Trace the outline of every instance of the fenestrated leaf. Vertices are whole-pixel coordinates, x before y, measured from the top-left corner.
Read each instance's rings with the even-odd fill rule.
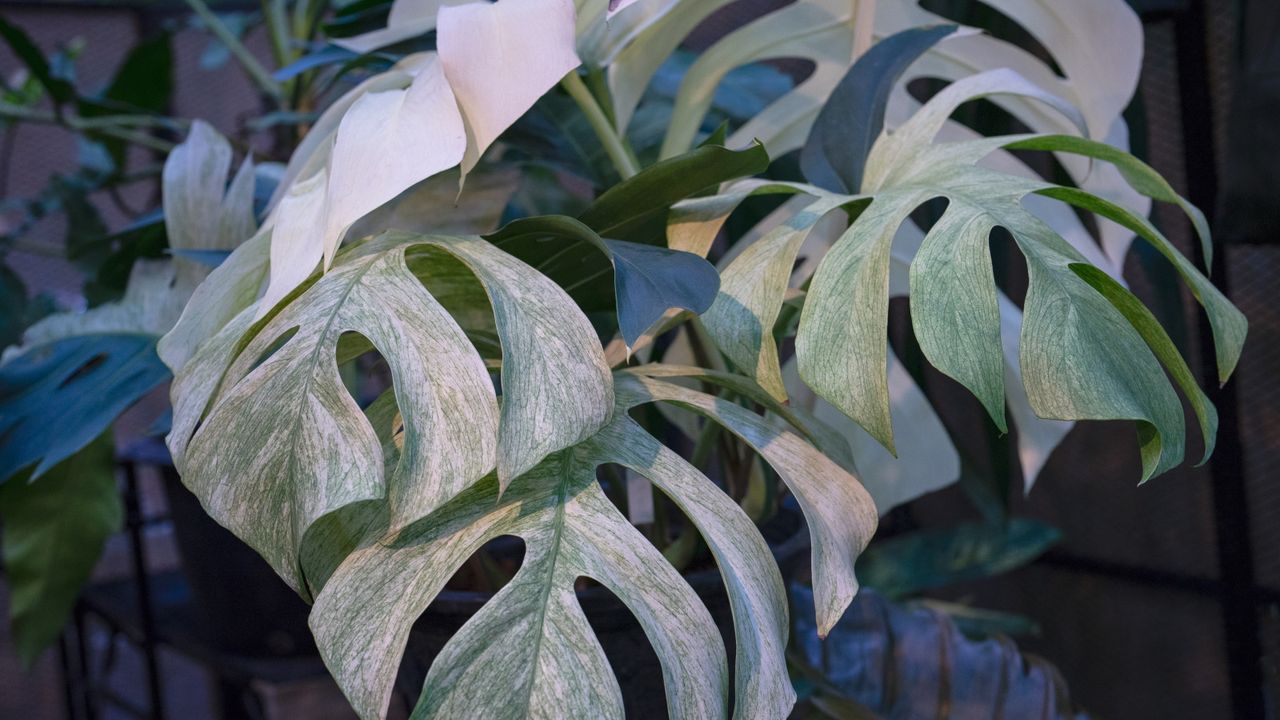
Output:
[[[1109,201],[1075,188],[1050,187],[1039,189],[1038,194],[1059,200],[1095,213],[1131,230],[1147,241],[1172,264],[1206,312],[1213,333],[1219,380],[1224,383],[1233,372],[1239,359],[1247,332],[1247,320],[1206,277],[1195,268],[1149,220]]]
[[[31,477],[38,478],[101,434],[121,412],[166,379],[169,374],[155,354],[153,336],[117,334],[87,334],[57,340],[14,358],[0,369],[0,482],[22,468],[36,465]]]
[[[921,79],[954,81],[988,69],[1008,68],[1029,79],[1043,91],[1065,98],[1082,111],[1091,135],[1123,150],[1128,148],[1128,129],[1121,114],[1132,99],[1141,67],[1141,23],[1124,0],[1097,0],[1064,4],[1050,0],[991,0],[990,4],[1023,28],[1038,44],[1027,49],[989,34],[956,35],[934,46],[910,66],[894,88],[885,121],[890,131],[905,121],[920,104],[906,91],[911,82]],[[803,146],[818,112],[856,59],[855,36],[865,37],[866,4],[840,0],[799,0],[769,12],[720,39],[705,51],[683,77],[663,155],[674,155],[691,146],[714,96],[732,70],[745,64],[783,58],[803,58],[814,63],[813,73],[735,130],[729,141],[732,146],[759,138],[776,157]],[[689,33],[730,0],[708,0],[704,2],[649,2],[630,7],[602,29],[598,26],[584,35],[597,49],[583,49],[589,63],[606,66],[615,116],[624,128],[658,68]],[[1059,211],[1043,218],[1095,263],[1117,276],[1133,234],[1107,221],[1099,224],[1101,248],[1074,214],[1050,202],[1041,206]],[[1094,169],[1082,158],[1058,155],[1076,185],[1144,214],[1149,206],[1110,165]],[[894,2],[875,5],[873,37],[882,40],[902,30],[952,22],[920,2]],[[1056,113],[1046,111],[1034,101],[1014,96],[997,96],[991,100],[1036,132],[1061,133],[1073,129]],[[943,129],[946,140],[973,139],[977,134],[953,120]],[[994,153],[992,164],[1030,172],[1008,152]],[[1092,28],[1086,36],[1077,32],[1080,27]]]
[[[846,568],[869,541],[878,520],[873,500],[857,480],[824,454],[817,452],[797,435],[777,429],[737,405],[669,383],[641,377],[640,383],[649,399],[676,404],[720,422],[769,462],[794,494],[809,522],[813,548],[812,562],[821,634],[833,625],[857,591],[857,580]],[[637,377],[644,373],[644,366],[633,371]]]
[[[896,455],[892,434],[887,376],[887,330],[890,247],[899,227],[916,207],[928,199],[928,192],[907,189],[900,197],[885,201],[878,195],[833,247],[815,273],[801,318],[801,328],[796,337],[796,355],[801,376],[819,395],[858,422],[874,438]],[[839,305],[826,300],[836,286],[842,296]],[[820,335],[804,331],[813,326],[823,327]]]
[[[1029,138],[1005,146],[1009,150],[1041,150],[1066,152],[1105,161],[1113,165],[1133,189],[1149,198],[1178,205],[1187,215],[1193,224],[1201,242],[1206,265],[1211,265],[1213,252],[1208,222],[1203,213],[1174,190],[1153,168],[1127,152],[1102,142],[1068,135],[1049,135]]]
[[[801,152],[801,167],[807,180],[817,186],[830,191],[851,194],[860,191],[867,156],[882,130],[891,92],[907,67],[934,45],[956,31],[957,25],[943,25],[908,29],[881,40],[858,60],[831,93],[814,121],[808,138]]]
[[[571,289],[583,285],[583,264],[572,262],[592,249],[604,253],[613,267],[618,323],[625,342],[630,346],[672,307],[701,313],[709,307],[719,286],[719,276],[711,265],[699,256],[662,247],[602,238],[580,221],[560,215],[515,220],[487,238],[497,246],[527,260]],[[557,273],[555,261],[562,257],[576,272]]]
[[[777,347],[773,332],[799,249],[812,229],[825,215],[841,206],[855,203],[855,199],[846,196],[822,197],[743,250],[722,272],[720,293],[703,318],[706,328],[722,351],[743,371],[750,375],[777,399],[785,400],[787,396],[783,385]]]
[[[21,477],[0,487],[0,517],[3,521],[3,556],[10,595],[10,617],[14,644],[24,664],[30,668],[41,652],[59,637],[83,584],[87,581],[108,537],[120,529],[123,513],[114,475],[114,447],[110,433],[105,433],[72,456],[61,461],[36,481]]]
[[[175,383],[174,431],[168,441],[185,480],[213,515],[261,552],[284,578],[304,594],[315,581],[298,562],[310,527],[324,516],[354,504],[385,499],[396,529],[434,510],[496,466],[503,485],[551,453],[581,440],[606,422],[612,409],[611,383],[594,335],[563,292],[516,260],[478,239],[389,235],[352,251],[331,272],[305,285],[240,341],[250,308],[206,346]],[[458,324],[413,274],[405,253],[445,252],[468,267],[490,297],[504,356],[500,418],[487,369]],[[404,459],[391,477],[383,477],[381,447],[367,421],[339,381],[336,356],[343,332],[359,332],[388,359],[406,432]],[[192,435],[219,375],[222,384],[202,424]],[[415,263],[429,275],[433,262]],[[225,374],[217,367],[235,358]]]
[[[1195,377],[1171,339],[1150,310],[1134,295],[1109,276],[1094,267],[1082,264],[1075,264],[1070,268],[1111,302],[1137,330],[1182,390],[1198,419],[1204,442],[1204,452],[1202,463],[1208,460],[1215,448],[1218,419],[1216,410],[1197,383]]]
[[[693,467],[645,433],[626,413],[634,405],[656,401],[679,403],[722,423],[761,452],[805,503],[816,545],[815,572],[821,583],[817,609],[823,623],[833,623],[857,587],[850,572],[853,559],[874,530],[874,512],[857,482],[796,436],[780,430],[737,405],[643,376],[644,367],[616,376],[618,405],[611,423],[585,442],[557,453],[514,481],[499,498],[492,477],[478,484],[429,517],[391,538],[374,531],[338,568],[317,598],[310,621],[327,664],[361,717],[379,717],[385,710],[410,625],[463,562],[489,538],[511,534],[526,540],[525,560],[516,577],[456,634],[432,666],[414,717],[427,718],[472,714],[500,718],[522,718],[554,706],[557,717],[622,718],[622,705],[616,682],[572,594],[576,577],[596,579],[621,599],[641,621],[662,662],[671,717],[724,717],[726,668],[715,626],[687,584],[604,496],[595,479],[598,464],[619,463],[648,477],[675,501],[697,526],[719,562],[734,612],[737,650],[736,711],[740,717],[785,717],[794,700],[783,656],[788,630],[780,576],[750,519]]]
[[[819,264],[807,292],[795,345],[801,376],[808,385],[892,450],[892,429],[885,365],[889,262],[898,227],[922,203],[937,196],[948,200],[946,213],[912,259],[912,316],[926,356],[933,364],[974,391],[1002,428],[1004,403],[999,304],[991,274],[987,236],[993,227],[1009,229],[1027,261],[1030,279],[1020,346],[1020,369],[1030,405],[1040,417],[1054,419],[1131,419],[1139,421],[1144,480],[1179,463],[1183,455],[1184,425],[1178,400],[1144,339],[1114,307],[1078,277],[1070,266],[1087,262],[1082,254],[1022,205],[1023,198],[1037,194],[1082,205],[1143,234],[1171,259],[1214,319],[1222,368],[1231,368],[1244,336],[1244,318],[1161,236],[1133,214],[1085,192],[999,172],[974,165],[996,149],[1028,140],[1020,137],[932,144],[951,111],[971,97],[1003,92],[1027,93],[1060,108],[1063,104],[1005,71],[995,71],[960,81],[943,90],[908,123],[881,138],[871,153],[863,186],[871,202]],[[772,310],[764,305],[744,314],[757,322],[714,322],[725,339],[716,337],[731,358],[738,344],[758,354],[763,346],[759,329]],[[789,276],[795,250],[784,242],[763,257]],[[755,293],[757,284],[732,282],[732,270],[758,246],[771,246],[759,241],[736,257],[723,276],[722,294],[740,285]],[[732,208],[731,203],[692,221],[693,234],[704,235]],[[1147,176],[1131,171],[1143,184],[1153,185]],[[722,199],[698,201],[710,208]]]

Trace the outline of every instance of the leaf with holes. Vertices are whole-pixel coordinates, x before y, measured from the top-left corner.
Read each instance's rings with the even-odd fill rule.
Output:
[[[593,333],[563,291],[516,260],[478,239],[401,236],[389,236],[357,248],[329,273],[312,279],[241,338],[247,320],[236,320],[176,376],[174,430],[167,441],[185,481],[215,517],[263,554],[291,585],[304,595],[311,592],[301,559],[308,529],[324,516],[355,503],[386,500],[397,528],[427,514],[496,467],[503,485],[552,453],[585,437],[607,420],[612,408],[609,378]],[[361,334],[388,359],[407,430],[406,461],[393,477],[383,477],[380,446],[358,407],[341,384],[336,360],[339,338],[348,331]],[[440,261],[416,264],[423,269],[459,262],[474,274],[492,304],[503,351],[501,414],[487,368],[457,323],[410,269],[414,256],[435,255]],[[221,377],[218,394],[208,398]]]
[[[1068,3],[1045,0],[992,0],[985,4],[1008,18],[1039,46],[1027,48],[991,35],[960,31],[931,47],[893,84],[886,110],[886,128],[897,128],[921,105],[906,89],[916,79],[954,81],[978,72],[1004,68],[1014,70],[1043,92],[1061,97],[1082,111],[1090,135],[1122,150],[1128,149],[1128,128],[1121,115],[1133,97],[1141,67],[1142,25],[1124,0],[1084,0]],[[682,80],[662,155],[675,156],[692,146],[717,89],[732,70],[749,63],[798,58],[814,62],[813,72],[731,135],[730,147],[758,139],[777,157],[803,146],[821,109],[829,103],[865,43],[883,41],[903,31],[951,23],[951,19],[925,9],[921,1],[851,3],[846,0],[800,0],[767,13],[718,40],[705,50]],[[605,38],[581,50],[588,63],[606,67],[615,116],[624,129],[653,78],[670,54],[697,26],[731,0],[639,3],[621,10],[603,31]],[[1076,216],[1053,203],[1035,203],[1034,211],[1094,264],[1117,276],[1134,234],[1114,223],[1101,222],[1102,250]],[[1075,184],[1144,215],[1150,206],[1113,167],[1094,167],[1083,158],[1057,155]],[[1030,99],[1009,95],[991,99],[1035,133],[1071,132],[1071,123]],[[989,161],[1020,174],[1030,172],[1011,153],[996,150]],[[947,122],[941,134],[945,140],[975,139],[976,133],[957,122]],[[876,104],[858,96],[855,107],[835,113],[845,117]]]
[[[553,454],[498,494],[498,482],[487,477],[429,516],[394,537],[376,527],[332,575],[317,597],[310,622],[325,660],[361,717],[378,717],[385,713],[409,627],[457,568],[486,541],[500,535],[518,535],[526,541],[525,559],[514,579],[459,631],[432,665],[413,717],[432,718],[474,714],[498,718],[521,718],[553,706],[560,717],[622,718],[619,687],[573,593],[577,577],[591,577],[616,594],[639,619],[661,659],[669,709],[673,717],[724,717],[727,670],[720,637],[708,613],[686,582],[605,497],[596,481],[596,466],[615,462],[649,478],[693,520],[719,563],[732,603],[737,642],[735,705],[743,717],[784,717],[794,701],[783,655],[788,635],[782,581],[768,548],[745,513],[698,471],[630,420],[627,409],[650,402],[675,403],[719,422],[762,455],[792,489],[808,516],[814,545],[815,604],[820,633],[831,627],[851,600],[857,584],[849,568],[875,528],[875,508],[855,480],[797,436],[778,429],[742,407],[646,375],[647,366],[615,375],[617,405],[611,422],[585,441]]]
[[[815,200],[789,222],[806,228],[831,209],[869,202],[822,260],[811,279],[795,340],[800,377],[820,396],[860,424],[888,449],[894,448],[886,370],[887,312],[891,250],[898,229],[921,204],[938,196],[948,201],[946,212],[925,237],[910,263],[911,319],[926,359],[976,394],[997,424],[1003,428],[1005,400],[999,307],[986,239],[995,226],[1010,230],[1028,263],[1030,283],[1020,341],[1020,367],[1030,406],[1040,417],[1054,419],[1129,419],[1139,421],[1144,480],[1181,462],[1185,428],[1180,406],[1153,349],[1167,362],[1173,362],[1158,339],[1117,293],[1101,294],[1078,276],[1073,266],[1089,264],[1081,254],[1022,204],[1026,197],[1054,198],[1091,210],[1138,232],[1171,260],[1208,312],[1214,332],[1221,374],[1229,375],[1239,355],[1246,328],[1244,317],[1151,225],[1132,212],[1084,191],[990,170],[975,164],[997,149],[1013,146],[1079,149],[1097,157],[1107,155],[1093,145],[1019,136],[937,144],[933,140],[958,104],[993,93],[1024,93],[1069,113],[1069,107],[1008,71],[996,71],[973,76],[949,86],[897,131],[882,135],[870,154],[860,196],[836,196],[813,189]],[[703,320],[734,362],[757,375],[765,386],[776,374],[776,353],[759,328],[771,328],[801,242],[772,233],[746,249],[723,271],[721,296]],[[702,225],[714,228],[735,194],[730,192],[722,200],[702,199],[703,209],[723,203]],[[1138,191],[1159,195],[1147,176],[1126,160]],[[1204,402],[1193,402],[1206,433],[1213,431]],[[755,268],[775,268],[765,277]]]

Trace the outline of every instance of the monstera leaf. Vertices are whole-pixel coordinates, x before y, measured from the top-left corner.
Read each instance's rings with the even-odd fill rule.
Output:
[[[886,367],[890,253],[899,227],[924,202],[940,197],[948,201],[946,212],[925,237],[910,266],[912,321],[927,359],[975,393],[1003,429],[1005,400],[999,307],[987,242],[994,227],[1011,232],[1027,262],[1030,279],[1020,343],[1022,381],[1035,414],[1052,419],[1130,419],[1139,421],[1144,480],[1181,462],[1185,429],[1180,405],[1161,367],[1162,362],[1191,400],[1210,448],[1216,428],[1215,417],[1165,334],[1117,282],[1095,272],[1073,246],[1023,206],[1029,196],[1052,198],[1095,212],[1144,237],[1172,262],[1207,311],[1216,339],[1220,377],[1233,370],[1247,329],[1243,316],[1144,217],[1088,192],[991,170],[975,164],[997,149],[1041,149],[1071,152],[1115,163],[1138,192],[1164,200],[1177,198],[1150,168],[1117,149],[1083,139],[1058,136],[1018,136],[935,144],[935,137],[959,103],[994,93],[1022,93],[1070,113],[1070,107],[1007,71],[992,71],[951,84],[895,132],[882,134],[868,157],[860,195],[844,195],[792,185],[754,183],[733,187],[716,197],[697,200],[673,225],[682,245],[700,243],[745,196],[761,192],[802,192],[815,198],[787,222],[744,250],[723,272],[721,294],[703,319],[725,354],[779,397],[784,391],[772,331],[803,236],[823,216],[840,207],[857,218],[819,264],[809,286],[795,341],[800,375],[817,394],[857,422],[892,452],[893,438]]]
[[[990,6],[1018,24],[1040,47],[1027,50],[1003,39],[971,32],[957,32],[931,47],[894,82],[883,111],[890,129],[906,121],[920,105],[906,90],[915,79],[954,81],[983,70],[1012,68],[1044,93],[1062,97],[1082,112],[1089,134],[1123,150],[1128,148],[1128,130],[1121,116],[1133,95],[1141,68],[1142,28],[1136,15],[1123,0],[1084,0],[1065,4],[1048,0],[994,0],[974,7]],[[734,147],[758,138],[776,158],[803,145],[822,107],[827,105],[848,71],[873,39],[881,41],[901,31],[947,23],[951,20],[924,9],[920,0],[881,0],[875,3],[851,3],[844,0],[800,0],[763,15],[722,38],[703,52],[682,81],[662,155],[673,156],[692,146],[718,86],[732,70],[745,64],[775,59],[802,58],[814,62],[813,73],[732,134],[728,143]],[[626,127],[655,73],[690,32],[729,1],[689,2],[654,0],[626,6],[607,22],[584,26],[585,8],[579,11],[579,52],[587,66],[605,67],[619,127]],[[1094,264],[1117,276],[1133,234],[1121,226],[1101,221],[1101,250],[1075,214],[1033,199],[1036,211]],[[1079,158],[1059,156],[1076,185],[1145,215],[1150,205],[1109,166],[1093,166]],[[1060,133],[1072,130],[1070,121],[1026,98],[1010,95],[991,99],[1035,132]],[[941,133],[946,140],[974,139],[976,133],[955,122],[947,122]],[[1014,169],[1021,165],[1012,155],[997,149],[991,159]],[[857,97],[857,106],[873,107],[880,99]],[[1052,57],[1052,64],[1037,56],[1037,51]]]
[[[805,441],[740,406],[660,379],[699,371],[646,366],[610,376],[594,331],[566,294],[545,276],[479,238],[388,234],[344,251],[327,274],[315,276],[259,322],[248,307],[176,373],[174,429],[167,441],[184,479],[212,515],[257,549],[293,587],[316,602],[310,621],[327,664],[362,718],[383,716],[410,626],[447,580],[488,538],[518,534],[528,547],[520,573],[448,645],[427,678],[416,717],[521,717],[552,702],[567,717],[621,717],[620,691],[573,595],[577,577],[588,576],[615,592],[643,623],[661,657],[673,716],[724,716],[727,679],[723,645],[708,612],[674,568],[612,505],[596,482],[596,466],[616,462],[647,476],[693,519],[720,563],[733,601],[738,652],[736,705],[750,716],[783,716],[795,699],[785,669],[787,613],[781,578],[766,544],[741,509],[699,472],[628,419],[628,409],[652,401],[679,405],[721,423],[769,461],[806,510],[811,531],[819,624],[832,627],[857,590],[851,567],[876,527],[875,505],[855,479]],[[342,336],[357,332],[388,361],[393,389],[362,412],[337,376]],[[475,319],[445,310],[468,282],[487,298],[501,346],[501,398],[463,328]]]

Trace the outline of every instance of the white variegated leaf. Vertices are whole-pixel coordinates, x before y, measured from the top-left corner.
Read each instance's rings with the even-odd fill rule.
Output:
[[[423,35],[435,29],[437,24],[437,15],[440,8],[448,4],[458,4],[467,0],[395,0],[391,5],[388,15],[387,27],[346,38],[335,38],[331,42],[335,45],[357,53],[364,54],[406,40]]]
[[[384,714],[409,627],[456,569],[489,538],[515,534],[526,541],[525,557],[517,576],[454,636],[433,664],[413,718],[539,717],[554,707],[554,717],[622,718],[618,686],[572,592],[578,576],[598,581],[622,600],[641,622],[662,663],[671,717],[725,717],[727,672],[718,631],[691,588],[602,494],[596,480],[596,466],[615,462],[645,476],[682,508],[704,537],[720,566],[732,604],[737,647],[735,718],[786,717],[795,698],[786,670],[787,610],[780,577],[767,546],[743,511],[687,462],[657,442],[628,417],[627,410],[641,403],[672,402],[705,414],[759,450],[802,501],[813,533],[817,617],[824,632],[839,617],[856,587],[852,562],[875,528],[875,509],[858,482],[805,442],[736,405],[646,375],[667,375],[662,366],[646,366],[616,375],[617,403],[612,422],[582,443],[552,455],[513,482],[500,496],[493,478],[481,482],[432,515],[396,536],[379,540],[379,528],[338,567],[318,597],[310,620],[326,662],[362,718]]]
[[[496,466],[504,483],[554,452],[594,433],[612,413],[612,385],[593,331],[565,294],[549,280],[479,239],[390,235],[356,249],[328,275],[311,280],[296,298],[269,314],[242,340],[254,311],[248,307],[178,372],[174,387],[174,430],[167,441],[186,482],[218,519],[259,550],[294,587],[305,594],[311,589],[300,561],[307,532],[320,518],[359,502],[386,502],[396,528],[424,516]],[[407,433],[398,474],[383,478],[381,443],[339,380],[336,357],[339,338],[348,331],[361,334],[388,359]],[[429,286],[434,267],[447,268],[449,260],[466,268],[488,296],[506,361],[502,369],[503,398],[500,416],[488,372],[463,330],[414,273],[424,273]],[[405,254],[439,254],[408,263]]]
[[[441,8],[439,16],[438,47],[445,72],[466,122],[467,140],[462,169],[464,175],[474,167],[480,156],[499,135],[529,109],[537,99],[580,63],[575,51],[573,0],[501,0],[495,3],[475,3]]]

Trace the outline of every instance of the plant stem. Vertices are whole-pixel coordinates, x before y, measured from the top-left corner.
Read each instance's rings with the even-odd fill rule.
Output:
[[[290,38],[290,28],[284,5],[283,0],[262,0],[263,12],[272,46],[274,57],[278,66],[285,67],[292,59],[292,44]]]
[[[145,133],[129,129],[129,127],[160,127],[174,129],[185,127],[188,123],[180,119],[150,116],[105,116],[93,118],[85,118],[74,116],[62,116],[0,102],[0,118],[59,126],[75,131],[90,131],[163,152],[169,152],[174,147],[172,143]]]
[[[562,86],[579,106],[597,136],[618,173],[624,180],[633,176],[640,171],[637,164],[628,151],[622,139],[618,134],[597,101],[575,70],[568,73],[561,81]]]
[[[853,60],[860,58],[873,44],[874,21],[876,12],[876,0],[854,0],[853,27],[854,32],[853,53]]]
[[[281,90],[279,85],[238,38],[207,5],[203,0],[185,0],[188,6],[200,17],[211,32],[224,44],[250,77],[264,92],[277,100],[281,98]]]

